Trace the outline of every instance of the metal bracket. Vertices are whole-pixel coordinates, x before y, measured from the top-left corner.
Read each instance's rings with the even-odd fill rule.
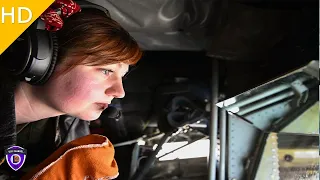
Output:
[[[291,83],[291,86],[294,92],[298,97],[296,100],[293,100],[293,105],[294,107],[298,107],[302,104],[306,102],[308,99],[309,93],[308,88],[302,83],[303,82],[299,80],[295,80],[295,81]]]

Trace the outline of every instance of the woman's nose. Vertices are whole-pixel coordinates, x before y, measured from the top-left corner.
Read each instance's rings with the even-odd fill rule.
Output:
[[[125,94],[125,92],[123,86],[122,80],[119,80],[116,82],[110,87],[106,89],[106,94],[110,96],[113,96],[115,98],[124,98]]]
[[[118,89],[117,90],[116,97],[114,98],[124,98],[125,96],[125,92],[123,87],[122,80],[121,82]]]

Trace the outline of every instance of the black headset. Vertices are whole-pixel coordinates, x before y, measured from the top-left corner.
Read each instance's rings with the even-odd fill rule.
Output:
[[[9,72],[20,80],[25,81],[33,85],[42,85],[48,80],[52,73],[55,67],[57,60],[59,47],[57,38],[54,32],[47,31],[45,28],[45,23],[39,18],[33,23],[1,54],[0,65],[5,67]],[[110,16],[109,11],[103,7],[86,1],[74,1],[79,5],[81,9],[90,9],[94,8],[103,11],[109,18]]]

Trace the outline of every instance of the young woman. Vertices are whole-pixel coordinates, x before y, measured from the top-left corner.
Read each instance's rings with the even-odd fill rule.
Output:
[[[71,119],[72,124],[77,123],[82,124],[88,121],[97,119],[105,108],[107,108],[114,98],[123,98],[125,94],[122,83],[123,76],[128,72],[129,66],[138,62],[142,55],[142,52],[136,42],[124,28],[111,18],[101,11],[92,9],[82,9],[81,12],[76,13],[65,19],[62,28],[56,32],[59,46],[58,60],[53,73],[45,84],[40,86],[35,86],[31,85],[26,82],[14,82],[3,75],[0,87],[0,114],[1,118],[0,123],[0,135],[1,157],[3,157],[4,146],[13,144],[17,144],[16,135],[20,129],[16,129],[16,125],[22,125],[29,124],[19,133],[27,132],[18,139],[18,145],[21,144],[28,149],[28,160],[38,163],[65,141],[71,129],[67,129],[62,136],[59,130],[60,125],[65,123]],[[41,142],[46,153],[42,151],[42,156],[38,154],[34,157],[38,158],[38,161],[29,157],[37,151],[41,151],[42,146],[34,147],[34,145]],[[69,141],[78,137],[73,136]],[[33,124],[37,128],[30,128]]]

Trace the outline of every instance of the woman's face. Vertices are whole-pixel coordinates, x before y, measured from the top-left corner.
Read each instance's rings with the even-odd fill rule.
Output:
[[[90,66],[80,65],[63,75],[50,79],[44,86],[45,95],[43,97],[47,104],[60,112],[77,117],[84,120],[94,120],[98,118],[103,110],[108,106],[114,98],[123,98],[125,94],[122,83],[122,78],[127,72],[129,67],[127,64],[119,63],[115,64],[102,66]],[[59,64],[55,73],[59,72]],[[52,77],[55,77],[54,73]]]

